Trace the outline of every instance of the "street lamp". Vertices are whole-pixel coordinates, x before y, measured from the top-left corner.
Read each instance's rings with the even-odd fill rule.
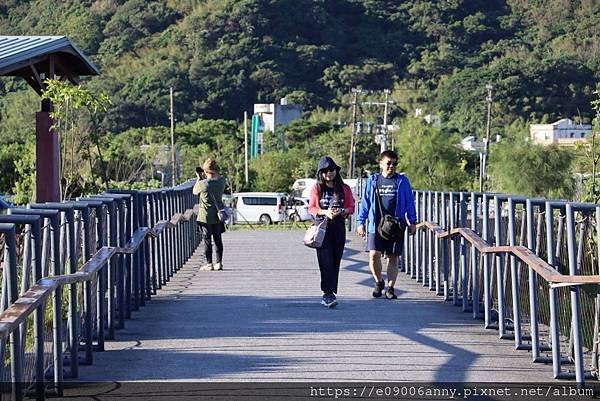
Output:
[[[164,187],[164,181],[165,173],[163,171],[159,170],[157,170],[156,173],[161,175],[161,187]]]

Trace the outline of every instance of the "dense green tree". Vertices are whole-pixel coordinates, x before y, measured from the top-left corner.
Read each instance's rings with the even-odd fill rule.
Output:
[[[145,39],[150,35],[166,28],[176,20],[177,14],[170,8],[169,8],[164,0],[156,0],[152,1],[140,0],[129,0],[119,7],[105,26],[103,32],[105,38],[100,47],[99,52],[104,62],[111,62],[118,59],[124,53],[135,49],[139,42]]]
[[[396,149],[399,155],[399,162],[398,171],[404,171],[411,181],[413,187],[417,189],[433,189],[447,191],[460,191],[471,190],[474,179],[474,172],[477,168],[473,155],[463,150],[459,146],[460,138],[435,127],[414,119],[408,119],[400,128],[396,141]]]
[[[294,173],[300,165],[302,160],[303,154],[295,149],[287,152],[270,152],[262,155],[253,161],[251,166],[257,175],[254,184],[254,189],[258,191],[275,192],[290,192],[294,179]]]
[[[314,164],[322,154],[331,154],[346,171],[348,162],[352,96],[349,89],[356,86],[366,89],[392,89],[389,120],[399,123],[418,108],[441,117],[442,128],[425,136],[427,141],[456,143],[457,136],[474,135],[483,136],[485,124],[485,84],[494,84],[492,132],[512,141],[527,137],[527,124],[570,117],[589,123],[594,115],[590,103],[594,86],[600,76],[600,10],[594,0],[490,0],[486,1],[384,0],[225,0],[221,1],[183,0],[65,0],[50,7],[43,0],[4,0],[0,2],[0,31],[6,34],[66,34],[98,64],[103,74],[86,82],[92,92],[106,91],[114,102],[102,120],[91,122],[99,136],[109,133],[100,144],[98,152],[131,128],[169,127],[169,87],[174,87],[179,149],[185,160],[184,176],[190,176],[199,160],[209,155],[218,156],[232,178],[231,188],[247,187],[243,179],[243,130],[238,126],[244,111],[251,111],[254,102],[277,102],[280,97],[303,104],[308,123],[297,123],[274,134],[269,150],[283,150],[282,136],[288,150],[304,154],[292,175],[314,175]],[[39,109],[39,100],[22,80],[3,79],[0,84],[0,144],[25,143],[33,136],[33,112]],[[356,168],[363,174],[377,168],[376,159],[379,149],[371,134],[363,133],[357,137]],[[466,155],[459,168],[459,177],[440,178],[427,172],[428,184],[463,188],[464,174],[471,178],[472,162]],[[381,110],[358,104],[359,120],[382,124]],[[448,158],[447,167],[458,161],[449,145],[441,155]],[[381,93],[361,94],[359,101],[381,101]],[[169,144],[162,136],[147,144]],[[135,145],[125,160],[134,160]],[[113,174],[126,180],[131,174]]]
[[[490,157],[491,186],[489,190],[519,195],[565,199],[570,199],[574,190],[573,179],[571,173],[571,164],[573,156],[570,152],[555,146],[548,146],[536,145],[524,140],[514,140],[512,141],[502,141],[493,147]]]
[[[35,135],[35,113],[40,110],[40,100],[38,95],[31,89],[8,93],[0,97],[0,144],[18,143],[22,143],[28,138],[33,138]]]

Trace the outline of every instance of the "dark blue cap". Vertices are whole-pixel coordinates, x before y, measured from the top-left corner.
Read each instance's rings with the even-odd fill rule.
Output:
[[[341,168],[335,163],[331,157],[327,156],[324,156],[320,158],[317,172],[318,172],[325,169],[332,168],[339,172]]]

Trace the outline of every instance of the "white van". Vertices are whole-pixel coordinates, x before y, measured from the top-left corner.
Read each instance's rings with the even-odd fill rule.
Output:
[[[286,220],[286,202],[287,196],[285,193],[265,192],[243,192],[243,193],[233,193],[233,202],[235,211],[234,218],[234,223],[247,223],[259,222],[267,225],[276,222],[280,222]]]

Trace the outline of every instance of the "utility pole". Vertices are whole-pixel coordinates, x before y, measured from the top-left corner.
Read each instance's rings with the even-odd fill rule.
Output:
[[[395,103],[393,101],[389,101],[390,90],[384,90],[385,98],[385,102],[365,102],[361,104],[366,105],[384,106],[383,122],[381,130],[381,137],[380,152],[387,150],[388,132],[387,124],[388,106]]]
[[[487,93],[486,101],[487,105],[487,112],[486,133],[486,137],[484,141],[484,151],[481,159],[480,168],[480,192],[483,192],[487,173],[487,162],[489,154],[490,133],[491,129],[491,118],[492,96],[492,91],[493,87],[490,83],[486,85]]]
[[[352,87],[353,98],[352,107],[352,129],[350,151],[350,155],[348,163],[348,174],[350,179],[354,178],[355,153],[356,143],[356,129],[357,107],[357,97],[360,90]]]
[[[247,185],[249,180],[248,161],[248,132],[247,115],[247,111],[245,111],[244,114],[244,146],[245,168],[245,182]]]
[[[170,113],[171,135],[171,147],[172,169],[172,186],[174,187],[176,184],[177,173],[176,168],[175,139],[174,128],[174,117],[173,94],[173,87],[170,87]]]
[[[390,91],[387,89],[384,90],[385,96],[384,110],[383,123],[383,137],[381,149],[381,152],[387,150],[388,132],[387,124],[388,104],[388,98]]]

